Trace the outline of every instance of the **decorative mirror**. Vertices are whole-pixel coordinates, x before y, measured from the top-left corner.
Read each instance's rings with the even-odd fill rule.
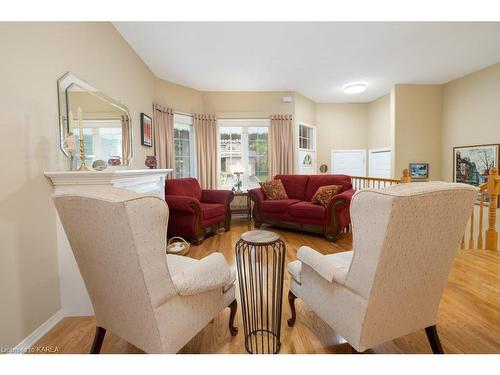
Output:
[[[83,135],[85,154],[85,163],[88,167],[96,160],[103,160],[112,165],[129,165],[132,155],[132,131],[130,114],[127,107],[115,99],[108,96],[77,77],[73,73],[69,72],[58,80],[59,119],[60,131],[60,144],[62,152],[71,159],[70,170],[80,163],[79,148],[80,135]]]

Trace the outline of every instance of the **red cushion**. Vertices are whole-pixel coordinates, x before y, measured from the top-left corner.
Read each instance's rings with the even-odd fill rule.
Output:
[[[198,200],[201,200],[202,190],[198,182],[195,178],[183,178],[179,179],[167,179],[165,185],[165,195],[187,196],[192,197]]]
[[[290,205],[291,205],[300,201],[296,199],[285,199],[281,200],[265,200],[260,202],[260,209],[264,212],[287,212]]]
[[[200,203],[202,210],[202,218],[203,220],[207,220],[218,216],[225,215],[225,205],[223,204],[218,204]]]
[[[305,195],[305,198],[302,200],[310,201],[318,189],[318,188],[322,186],[333,185],[342,185],[342,192],[351,188],[352,188],[351,179],[349,176],[340,174],[335,174],[333,175],[310,175],[308,179]]]
[[[316,219],[325,219],[327,211],[324,206],[314,204],[310,202],[302,201],[294,204],[289,207],[289,214],[294,217],[302,217]]]
[[[273,179],[280,179],[282,182],[286,191],[288,198],[293,199],[304,200],[308,178],[308,176],[304,175],[276,175]]]

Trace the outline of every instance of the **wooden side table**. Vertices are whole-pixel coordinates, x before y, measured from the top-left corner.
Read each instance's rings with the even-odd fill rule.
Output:
[[[248,220],[250,221],[252,216],[251,215],[251,200],[248,191],[235,191],[234,194],[235,197],[246,197],[246,207],[237,208],[231,209],[231,213],[238,214],[246,214]]]
[[[286,254],[285,244],[276,233],[264,230],[253,230],[242,234],[235,248],[243,321],[245,336],[245,347],[248,352],[254,354],[277,354],[281,346],[280,340],[283,284],[284,262]]]

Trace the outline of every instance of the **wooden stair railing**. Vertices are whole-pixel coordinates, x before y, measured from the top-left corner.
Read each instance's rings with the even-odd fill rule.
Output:
[[[360,190],[364,189],[371,188],[379,189],[398,184],[405,183],[411,183],[412,181],[408,169],[404,169],[402,173],[402,177],[399,179],[381,178],[361,176],[350,176],[352,185],[355,190]],[[345,229],[346,232],[351,232],[352,228],[350,224]]]
[[[474,241],[475,221],[475,209],[472,210],[468,229],[468,249],[471,250],[481,249],[492,250],[498,250],[498,233],[496,229],[496,219],[499,195],[500,195],[500,177],[496,168],[492,168],[488,176],[487,182],[486,182],[479,186],[478,230],[476,242]],[[485,234],[483,226],[484,208],[486,200],[488,196],[488,228]],[[461,249],[466,249],[465,233],[461,245]]]
[[[374,177],[358,176],[351,176],[352,184],[354,189],[359,190],[369,188],[374,188],[378,189],[383,188],[397,184],[404,183],[411,183],[412,181],[408,169],[404,169],[402,175],[401,179],[379,178]]]

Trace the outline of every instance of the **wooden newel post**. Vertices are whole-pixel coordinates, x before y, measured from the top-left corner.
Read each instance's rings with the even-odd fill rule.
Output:
[[[411,183],[412,181],[410,174],[408,169],[404,169],[403,172],[401,179],[401,183]]]
[[[498,197],[500,194],[500,178],[497,168],[492,168],[488,177],[487,191],[490,198],[488,214],[488,229],[486,232],[486,249],[491,250],[497,250],[498,246],[498,234],[496,230],[496,216]]]

